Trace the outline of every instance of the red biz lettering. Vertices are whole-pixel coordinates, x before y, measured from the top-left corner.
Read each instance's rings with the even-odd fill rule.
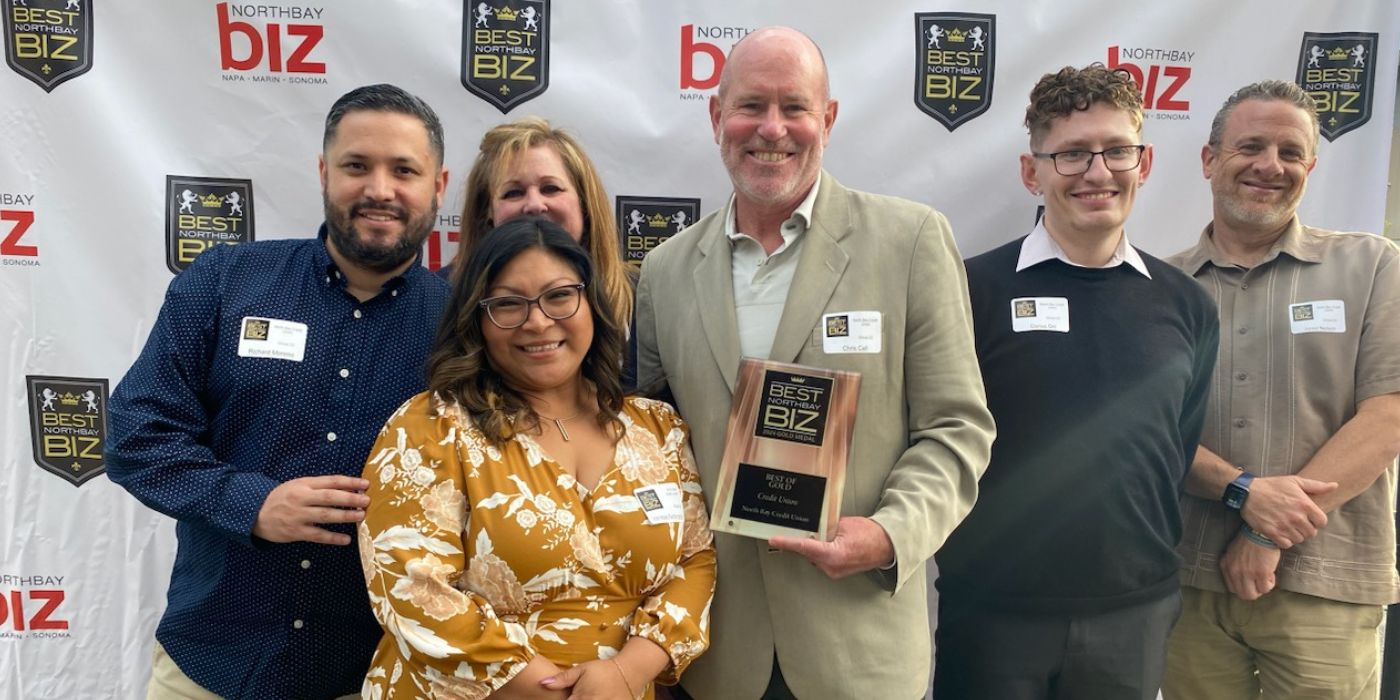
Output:
[[[34,212],[23,210],[0,210],[0,221],[14,221],[15,225],[0,242],[0,255],[25,256],[33,257],[38,255],[38,247],[33,245],[21,245],[20,240],[34,222]]]
[[[65,598],[65,590],[52,590],[32,589],[27,592],[30,601],[42,601],[34,615],[26,619],[23,591],[10,590],[7,602],[6,596],[0,596],[0,626],[9,620],[12,627],[17,631],[31,630],[35,631],[58,630],[67,630],[70,623],[66,620],[50,619]]]
[[[1189,111],[1189,100],[1173,99],[1191,76],[1191,68],[1187,66],[1165,66],[1149,64],[1145,74],[1143,69],[1135,64],[1119,60],[1120,47],[1111,45],[1108,49],[1108,62],[1107,67],[1111,70],[1123,70],[1129,73],[1142,92],[1144,109],[1154,109],[1166,111]],[[1163,79],[1171,79],[1158,95],[1159,77]]]
[[[221,69],[244,71],[257,68],[262,62],[265,46],[270,72],[284,72],[283,58],[282,25],[275,23],[266,23],[266,39],[253,24],[242,21],[230,21],[227,2],[220,2],[217,7],[221,62]],[[285,28],[288,40],[294,36],[303,37],[292,50],[285,64],[285,72],[325,74],[327,68],[324,62],[306,60],[311,51],[323,37],[324,27],[316,24],[289,24]],[[247,40],[249,47],[248,56],[235,59],[232,38],[234,34],[240,34]]]

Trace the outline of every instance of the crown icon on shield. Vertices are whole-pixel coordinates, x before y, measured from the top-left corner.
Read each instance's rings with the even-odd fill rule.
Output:
[[[77,406],[80,402],[80,397],[72,392],[65,392],[59,396],[59,403],[66,406]]]
[[[495,15],[497,19],[504,21],[514,21],[518,19],[519,12],[507,6],[496,9]]]
[[[222,197],[214,193],[210,193],[200,197],[201,206],[205,208],[221,208],[223,201]]]
[[[1336,61],[1345,60],[1348,55],[1347,51],[1343,48],[1339,46],[1334,48],[1328,52],[1327,57],[1329,60]]]
[[[660,213],[657,213],[647,218],[648,226],[652,228],[667,228],[670,220]]]
[[[966,33],[956,27],[946,34],[946,39],[951,43],[964,43],[966,40]]]

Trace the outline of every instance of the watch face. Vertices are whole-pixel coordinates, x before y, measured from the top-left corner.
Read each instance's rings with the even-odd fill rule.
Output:
[[[1232,483],[1227,486],[1224,494],[1222,500],[1226,507],[1235,510],[1240,510],[1248,493],[1247,489],[1243,488],[1236,484]]]

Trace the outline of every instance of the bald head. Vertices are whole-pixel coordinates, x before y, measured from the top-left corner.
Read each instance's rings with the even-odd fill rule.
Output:
[[[723,99],[736,71],[741,71],[756,62],[762,62],[776,55],[788,55],[806,70],[814,72],[820,81],[823,99],[830,99],[829,79],[824,57],[820,49],[810,37],[799,31],[785,26],[772,26],[761,28],[749,33],[732,47],[721,74],[717,95]]]

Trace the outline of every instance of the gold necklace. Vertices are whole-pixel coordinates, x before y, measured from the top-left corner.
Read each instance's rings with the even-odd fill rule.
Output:
[[[570,441],[570,437],[564,426],[565,422],[578,417],[582,413],[581,409],[571,416],[559,418],[547,416],[536,411],[536,416],[553,422],[565,442]]]

